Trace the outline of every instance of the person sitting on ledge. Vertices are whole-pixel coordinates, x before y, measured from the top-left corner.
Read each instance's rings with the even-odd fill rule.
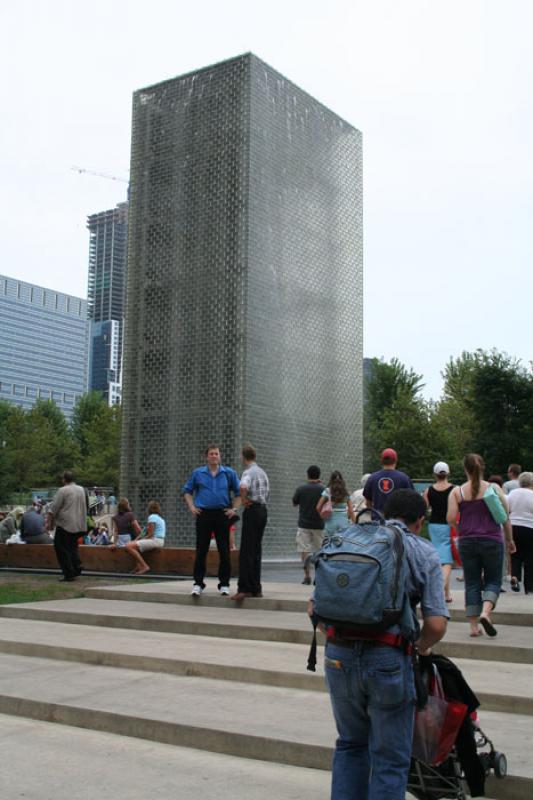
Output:
[[[42,504],[38,501],[34,501],[33,505],[23,514],[20,524],[20,534],[22,539],[28,544],[52,544],[53,540],[45,530],[45,520],[42,514]]]
[[[110,544],[108,528],[105,523],[101,523],[94,528],[88,535],[86,540],[86,544],[91,545],[97,545],[106,546]]]
[[[127,553],[133,557],[137,564],[132,574],[140,575],[149,572],[150,568],[143,557],[143,553],[163,547],[165,539],[166,527],[165,522],[161,515],[160,503],[154,500],[148,504],[148,514],[146,532],[137,536],[134,540],[125,545],[125,549]]]

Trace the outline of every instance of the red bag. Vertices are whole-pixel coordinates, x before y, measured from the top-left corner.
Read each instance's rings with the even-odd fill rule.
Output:
[[[413,757],[429,765],[436,766],[446,760],[455,743],[456,738],[467,712],[468,706],[458,701],[447,700],[444,694],[440,677],[435,667],[428,691],[428,702],[424,710],[416,712],[413,741]]]

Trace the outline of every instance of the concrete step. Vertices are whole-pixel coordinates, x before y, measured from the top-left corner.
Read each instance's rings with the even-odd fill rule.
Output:
[[[160,800],[176,800],[196,797],[200,800],[219,800],[228,796],[233,800],[294,800],[299,797],[308,800],[322,800],[329,795],[330,777],[327,772],[246,759],[139,739],[125,738],[114,734],[0,715],[0,745],[2,753],[0,764],[0,779],[5,800],[20,798],[27,800],[111,800],[146,800],[152,796]],[[39,755],[31,757],[31,770],[27,753]]]
[[[74,600],[62,600],[0,606],[0,617],[42,620],[69,623],[227,638],[307,644],[311,641],[311,628],[306,614],[301,612],[269,611],[236,604],[226,598],[224,606],[189,605],[79,598]],[[529,664],[533,662],[533,642],[529,630],[522,626],[500,625],[498,637],[492,638],[485,636],[474,639],[469,638],[467,624],[451,622],[445,638],[437,647],[436,651],[453,658],[462,658]]]
[[[330,775],[326,771],[294,767],[200,751],[67,726],[0,715],[0,745],[2,749],[0,776],[3,786],[15,786],[17,796],[29,800],[71,800],[76,796],[72,787],[83,786],[84,800],[115,800],[120,797],[129,800],[143,800],[156,794],[158,800],[199,797],[203,800],[220,800],[227,795],[230,786],[232,800],[298,800],[324,800],[330,792]],[[28,770],[28,752],[38,752],[40,757],[32,762],[32,769]],[[58,752],[69,754],[57,769]],[[415,800],[411,794],[406,794],[406,800]]]
[[[167,582],[133,585],[103,586],[87,590],[86,596],[91,598],[190,605],[213,607],[227,607],[227,598],[219,596],[216,582],[207,581],[207,589],[200,598],[191,598],[191,581],[180,582]],[[240,605],[249,609],[277,611],[304,612],[313,587],[277,582],[268,582],[263,585],[264,591],[264,598],[248,598]],[[497,625],[533,626],[533,596],[506,592],[500,596],[497,610],[494,614],[494,620]],[[452,591],[454,601],[449,607],[452,621],[465,622],[464,591]]]
[[[310,673],[306,669],[309,647],[305,645],[164,633],[40,621],[2,618],[0,622],[0,652],[10,654],[179,675],[185,675],[324,692],[323,663],[323,648],[319,648],[317,673]]]
[[[324,692],[322,648],[319,648],[316,674],[306,671],[308,649],[306,645],[230,639],[141,631],[3,618],[0,622],[0,653],[171,674],[210,678]],[[531,669],[529,665],[456,659],[456,663],[478,696],[484,710],[533,715],[533,699],[531,695]]]
[[[182,677],[68,663],[35,658],[0,655],[0,713],[40,720],[169,744],[293,766],[329,770],[335,732],[327,694],[189,677]],[[533,794],[533,766],[530,761],[530,717],[486,712],[480,715],[480,725],[498,749],[507,753],[509,761],[509,777],[503,782],[491,782],[489,795],[501,799],[525,800]]]

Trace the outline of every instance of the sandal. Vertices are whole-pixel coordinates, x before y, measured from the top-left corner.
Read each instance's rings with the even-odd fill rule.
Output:
[[[493,637],[497,636],[497,631],[493,624],[487,617],[481,616],[479,622],[488,636]]]
[[[471,631],[470,633],[470,637],[475,638],[483,635],[483,631],[480,629],[475,630],[477,631]]]
[[[515,592],[519,592],[520,590],[520,584],[517,578],[512,576],[511,581],[511,590]]]
[[[446,603],[452,603],[453,601],[453,597],[451,596],[446,598],[445,597]]]

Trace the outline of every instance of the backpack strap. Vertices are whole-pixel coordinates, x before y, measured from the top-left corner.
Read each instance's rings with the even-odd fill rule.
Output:
[[[316,672],[317,654],[317,632],[318,618],[315,612],[311,618],[311,622],[313,627],[313,636],[308,657],[307,666],[307,670],[312,672]]]
[[[370,508],[364,507],[356,514],[355,524],[358,524],[360,517],[365,514],[370,514],[372,519],[375,517],[380,524],[385,524],[383,516],[381,512],[374,508]]]
[[[396,554],[396,567],[393,591],[393,598],[396,603],[400,588],[399,584],[400,574],[400,566],[405,554],[405,546],[402,531],[394,525],[388,525],[387,527],[393,531],[395,536],[393,548]],[[408,561],[407,557],[405,560]]]

